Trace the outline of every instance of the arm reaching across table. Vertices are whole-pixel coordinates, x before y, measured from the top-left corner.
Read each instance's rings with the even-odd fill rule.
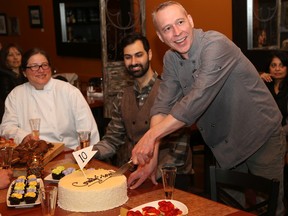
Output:
[[[157,154],[153,154],[155,145],[158,140],[184,126],[186,124],[176,119],[171,115],[163,116],[165,115],[160,114],[152,117],[151,122],[151,126],[150,128],[139,141],[133,149],[132,152],[132,159],[134,164],[138,164],[143,165],[146,163],[148,163],[153,155],[157,158]]]

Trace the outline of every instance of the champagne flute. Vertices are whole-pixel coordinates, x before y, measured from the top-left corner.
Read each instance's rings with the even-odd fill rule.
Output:
[[[177,167],[173,166],[166,166],[161,168],[162,177],[163,187],[166,199],[173,199],[173,196],[175,181],[177,169]]]
[[[39,140],[40,132],[39,133],[40,129],[40,122],[41,122],[40,118],[34,118],[36,119],[31,119],[29,120],[31,129],[32,131],[32,135],[35,140]]]

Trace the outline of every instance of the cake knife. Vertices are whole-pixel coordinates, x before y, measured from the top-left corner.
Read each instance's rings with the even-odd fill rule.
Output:
[[[111,175],[111,177],[118,176],[123,174],[130,168],[134,167],[134,163],[133,165],[132,159],[130,160],[119,168],[118,170]]]

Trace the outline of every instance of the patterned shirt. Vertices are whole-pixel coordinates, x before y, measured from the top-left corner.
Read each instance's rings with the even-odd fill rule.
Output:
[[[141,89],[136,81],[135,82],[134,88],[136,97],[138,102],[138,106],[141,107],[145,102],[155,82],[157,78],[158,74],[156,73],[154,73],[154,75],[149,82],[145,87]],[[120,101],[123,96],[123,94],[122,94],[120,99]]]
[[[125,140],[127,139],[125,125],[122,118],[121,107],[121,103],[123,96],[123,91],[120,91],[117,96],[113,103],[113,107],[112,116],[111,120],[107,127],[106,132],[101,141],[96,144],[97,148],[100,152],[95,156],[101,160],[110,158],[118,153],[120,146],[125,144]],[[159,161],[164,157],[168,159],[159,163],[159,165],[170,164],[175,165],[179,167],[179,173],[190,173],[192,170],[192,165],[190,151],[189,141],[189,137],[185,136],[180,136],[180,133],[183,133],[183,130],[177,134],[172,134],[169,139],[164,138],[163,141],[167,145],[161,145],[160,150],[165,148],[169,150],[159,156]],[[135,80],[134,86],[134,90],[138,105],[140,107],[144,104],[156,80],[157,80],[158,74],[155,72],[153,76],[146,86],[141,89]],[[189,165],[187,167],[187,160],[188,162]],[[166,147],[169,146],[170,150]],[[119,166],[122,164],[116,164]]]

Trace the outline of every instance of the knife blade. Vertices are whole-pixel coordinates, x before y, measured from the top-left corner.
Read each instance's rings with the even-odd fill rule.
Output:
[[[129,161],[123,165],[110,176],[113,177],[118,176],[123,174],[129,169],[133,167],[134,167],[133,161],[131,160]]]

